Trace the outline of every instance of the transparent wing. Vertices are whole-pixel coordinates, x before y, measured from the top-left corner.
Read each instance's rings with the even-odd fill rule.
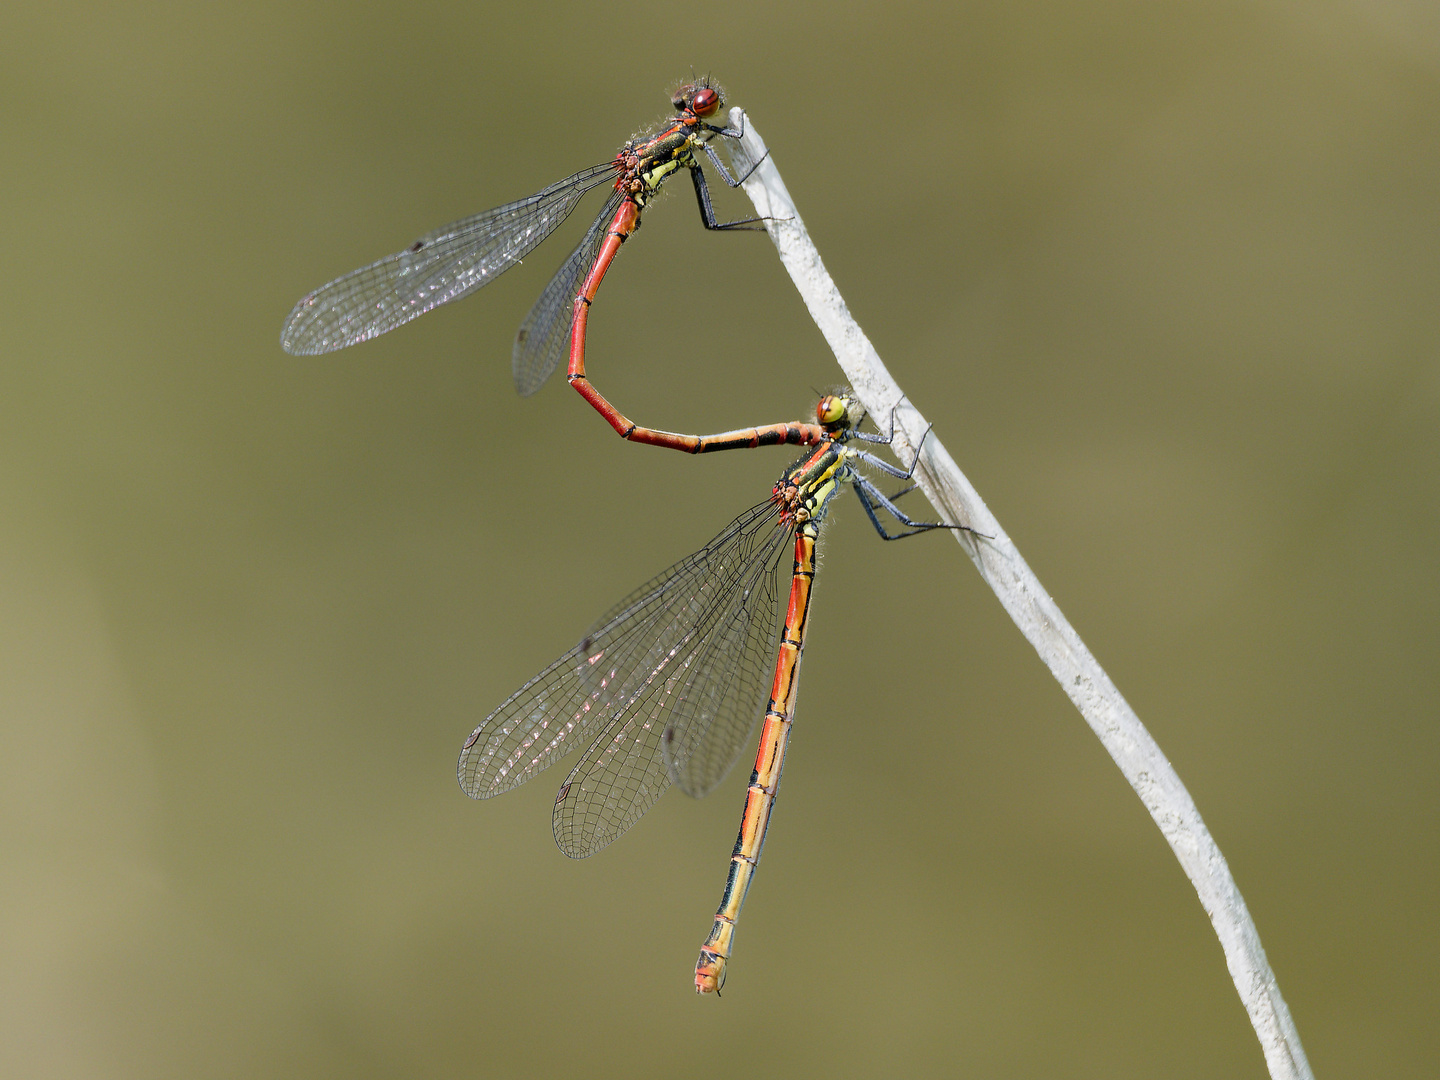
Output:
[[[301,299],[284,323],[280,344],[289,354],[304,355],[333,351],[380,335],[438,306],[479,288],[516,263],[558,227],[587,192],[615,177],[613,161],[577,173],[528,198],[466,218],[424,236],[407,249],[338,278]]]
[[[703,795],[729,771],[768,699],[766,669],[774,666],[773,650],[778,631],[775,574],[793,530],[775,521],[775,508],[766,505],[760,528],[741,528],[720,551],[711,551],[705,588],[679,620],[673,646],[646,654],[646,676],[593,740],[560,789],[553,815],[554,834],[562,852],[573,858],[587,857],[617,839],[649,809],[674,779],[691,795]],[[682,748],[677,761],[666,749]]]
[[[674,673],[691,667],[726,608],[734,582],[753,578],[760,570],[744,568],[753,562],[772,567],[790,528],[779,524],[775,506],[767,501],[741,515],[701,550],[655,577],[605,614],[578,645],[524,685],[474,730],[461,751],[458,770],[461,786],[471,797],[488,798],[521,784],[575,748],[586,744],[618,722],[615,738],[632,716],[654,701],[666,722],[658,724],[651,754],[665,777],[657,735],[673,722],[674,696],[656,695],[674,682]],[[613,783],[588,789],[601,798],[619,802],[631,796]],[[653,794],[639,811],[617,805],[607,817],[632,823],[653,801]],[[710,677],[724,680],[730,677],[723,664],[712,664]]]
[[[758,562],[743,567],[726,598],[714,629],[702,646],[702,652],[683,674],[679,695],[683,705],[675,709],[661,739],[667,775],[684,793],[697,798],[705,796],[729,774],[769,700],[778,649],[780,596],[785,594],[775,572],[784,549],[783,543],[763,569]],[[720,668],[728,672],[727,679],[707,677],[707,673]]]
[[[613,193],[576,248],[552,278],[518,330],[512,353],[512,371],[519,396],[528,397],[535,393],[553,372],[565,350],[573,320],[573,303],[582,279],[594,264],[608,231],[608,227],[624,198],[623,192]]]

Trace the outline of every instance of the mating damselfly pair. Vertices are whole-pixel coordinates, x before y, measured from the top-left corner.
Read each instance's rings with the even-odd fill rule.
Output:
[[[557,794],[553,815],[555,837],[563,853],[579,859],[599,851],[633,825],[672,783],[696,798],[711,791],[736,763],[758,719],[764,722],[724,896],[695,970],[697,992],[718,991],[723,984],[737,917],[760,856],[792,726],[820,530],[835,494],[850,486],[878,533],[887,540],[960,525],[911,520],[893,501],[915,485],[887,497],[861,470],[866,467],[909,481],[920,455],[902,470],[856,444],[889,444],[890,436],[858,431],[865,411],[848,392],[822,396],[813,422],[790,422],[699,437],[641,428],[619,413],[587,380],[584,360],[586,315],[605,271],[664,178],[683,167],[689,169],[707,229],[748,228],[756,219],[717,223],[696,152],[703,149],[729,185],[738,185],[709,145],[713,137],[739,138],[741,131],[708,123],[724,104],[718,90],[702,80],[682,87],[672,98],[678,117],[655,132],[627,143],[613,161],[587,169],[532,196],[435,231],[401,252],[341,277],[302,299],[286,321],[281,343],[291,353],[321,353],[366,340],[490,282],[555,230],[585,193],[613,179],[613,192],[583,238],[549,284],[518,332],[511,361],[518,391],[528,396],[554,371],[568,335],[570,383],[627,439],[698,453],[778,443],[812,448],[781,475],[767,499],[739,516],[706,545],[641,587],[601,617],[575,647],[534,677],[482,722],[464,743],[459,762],[460,785],[473,797],[486,798],[514,788],[575,750],[584,751]],[[780,614],[785,551],[793,550],[787,605]],[[881,512],[904,528],[887,532]]]

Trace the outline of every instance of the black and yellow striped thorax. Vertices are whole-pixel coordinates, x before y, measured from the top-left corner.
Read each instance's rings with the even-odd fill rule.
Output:
[[[718,89],[704,80],[677,89],[673,102],[678,114],[673,121],[658,132],[627,142],[616,156],[617,177],[616,188],[624,192],[642,208],[667,177],[682,168],[693,170],[698,167],[694,152],[718,130],[705,122],[706,118],[716,115],[723,106],[723,98]]]
[[[815,527],[824,518],[829,502],[851,477],[853,468],[848,459],[854,453],[838,442],[823,443],[816,451],[792,465],[776,483],[772,491],[772,499],[780,508],[781,520],[792,523],[798,528],[809,524]]]
[[[699,126],[698,118],[688,121],[683,118],[661,132],[638,142],[627,143],[616,157],[619,174],[615,186],[628,194],[642,208],[669,175],[683,168],[690,169],[697,166],[694,149],[700,144],[703,131]]]
[[[831,499],[855,475],[851,460],[856,453],[843,444],[865,416],[865,409],[848,393],[825,395],[816,406],[816,417],[827,433],[827,438],[812,452],[791,465],[773,487],[771,499],[780,509],[781,520],[794,525],[814,536]]]

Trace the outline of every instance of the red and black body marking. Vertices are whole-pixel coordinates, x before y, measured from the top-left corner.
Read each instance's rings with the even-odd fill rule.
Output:
[[[567,379],[625,440],[697,453],[776,444],[810,445],[818,440],[810,425],[782,424],[709,436],[693,436],[640,427],[619,411],[589,382],[585,359],[588,313],[609,266],[626,240],[639,228],[641,211],[666,177],[682,167],[690,171],[703,223],[708,230],[721,231],[751,228],[758,219],[754,218],[717,222],[703,171],[694,153],[702,147],[729,186],[737,186],[744,181],[732,178],[707,142],[716,135],[739,138],[741,131],[708,123],[706,118],[717,114],[724,104],[720,90],[703,80],[679,87],[672,100],[679,115],[669,127],[638,142],[627,143],[616,157],[616,188],[625,198],[615,213],[596,258],[574,298]]]
[[[688,169],[706,230],[751,229],[757,219],[717,222],[701,163],[702,152],[729,186],[739,186],[710,144],[715,137],[739,138],[743,132],[713,122],[725,105],[721,91],[702,78],[681,86],[671,98],[676,112],[656,130],[628,141],[613,159],[588,167],[527,197],[451,223],[429,233],[398,252],[335,279],[300,299],[280,331],[282,348],[295,355],[314,355],[342,349],[384,334],[429,311],[476,291],[521,261],[563,223],[587,193],[608,186],[611,194],[580,242],[551,279],[516,334],[511,362],[515,385],[522,397],[537,392],[569,349],[569,379],[616,430],[629,439],[696,452],[803,439],[784,424],[755,441],[730,437],[694,438],[639,428],[611,406],[587,379],[584,356],[588,310],[619,247],[639,225],[641,212],[671,174]]]

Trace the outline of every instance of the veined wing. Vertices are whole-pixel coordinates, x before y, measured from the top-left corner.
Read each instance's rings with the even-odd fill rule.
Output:
[[[407,249],[338,278],[300,300],[282,327],[281,345],[289,354],[306,355],[332,351],[380,335],[438,306],[479,288],[519,261],[565,220],[585,193],[615,177],[614,163],[609,162],[591,167],[547,187],[536,195],[465,218],[420,238]]]
[[[574,648],[552,663],[492,712],[467,739],[459,760],[460,784],[474,798],[489,798],[519,785],[594,736],[613,716],[619,714],[693,634],[713,610],[720,577],[712,574],[712,567],[732,565],[737,554],[753,547],[754,537],[774,530],[776,509],[767,501],[742,514],[705,547],[663,572],[606,612]]]
[[[662,750],[667,776],[688,795],[698,798],[707,794],[729,774],[768,702],[776,663],[780,625],[779,612],[789,579],[777,573],[793,531],[777,529],[777,536],[754,536],[753,544],[766,550],[742,553],[728,578],[722,606],[714,626],[694,661],[677,678],[677,702],[662,733]]]
[[[583,791],[611,804],[606,820],[634,822],[668,783],[658,739],[679,702],[676,674],[693,667],[721,621],[735,581],[746,577],[740,566],[774,561],[771,549],[781,549],[789,527],[778,525],[775,507],[767,501],[741,515],[704,548],[657,576],[606,613],[578,645],[531,680],[487,718],[466,741],[459,760],[459,783],[471,797],[487,798],[523,783],[570,751],[596,740],[591,752],[610,744],[649,707],[654,737],[647,753],[660,784],[627,791],[597,774],[592,785],[571,783],[567,789],[577,800]],[[560,844],[570,854],[589,853],[604,844],[577,844]],[[724,665],[716,665],[715,678],[726,679]]]
[[[765,503],[738,520],[707,549],[703,588],[675,621],[674,631],[657,640],[627,684],[635,687],[592,741],[560,789],[553,815],[554,834],[562,852],[575,859],[593,854],[620,836],[640,818],[675,779],[690,795],[703,795],[728,772],[765,704],[768,683],[753,658],[773,649],[778,630],[775,576],[793,529],[779,522],[774,507]]]
[[[618,191],[613,193],[573,252],[552,278],[518,330],[512,353],[512,371],[518,394],[523,397],[531,396],[540,388],[557,366],[568,342],[573,318],[573,304],[580,282],[595,262],[612,220],[625,195]]]

